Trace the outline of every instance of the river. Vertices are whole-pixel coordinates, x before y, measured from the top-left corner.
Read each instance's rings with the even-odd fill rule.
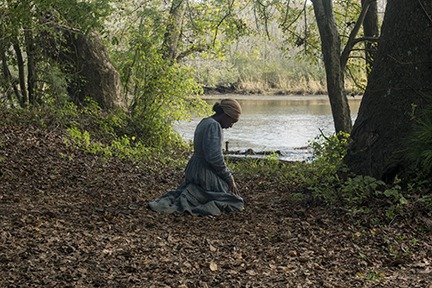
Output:
[[[308,143],[321,134],[330,135],[334,133],[334,126],[329,101],[327,95],[299,96],[238,95],[208,95],[203,98],[210,104],[224,98],[236,98],[242,106],[243,113],[239,121],[231,128],[224,131],[224,141],[228,141],[229,150],[235,150],[244,151],[250,148],[256,151],[278,151],[282,152],[281,159],[293,161],[300,161],[307,160],[311,155]],[[175,129],[187,140],[192,140],[195,127],[201,118],[195,118],[190,122],[180,122],[175,124]],[[356,118],[361,97],[357,96],[348,98],[353,122]]]

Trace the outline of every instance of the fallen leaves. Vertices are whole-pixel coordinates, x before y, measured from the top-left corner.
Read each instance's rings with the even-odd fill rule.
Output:
[[[370,227],[354,226],[351,219],[335,214],[331,209],[296,207],[289,200],[290,187],[271,189],[267,187],[280,187],[270,179],[258,179],[262,183],[257,188],[255,177],[247,178],[238,177],[239,186],[245,187],[244,193],[247,203],[245,211],[213,218],[158,214],[146,209],[146,203],[174,187],[181,181],[182,173],[168,168],[152,171],[120,159],[105,160],[64,146],[61,135],[34,128],[34,127],[0,127],[1,146],[0,155],[6,155],[1,163],[0,194],[0,287],[87,287],[342,287],[427,287],[432,281],[431,263],[432,259],[432,237],[430,232],[419,231],[409,222],[398,228],[382,226]]]

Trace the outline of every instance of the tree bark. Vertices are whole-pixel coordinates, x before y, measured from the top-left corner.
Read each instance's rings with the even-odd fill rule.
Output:
[[[27,105],[28,101],[28,97],[26,85],[24,66],[25,65],[21,49],[19,45],[18,39],[13,40],[13,47],[16,55],[18,68],[19,80],[20,87],[21,93],[20,105],[21,107],[25,107]]]
[[[350,115],[350,110],[344,88],[344,75],[340,60],[341,53],[340,48],[340,40],[333,13],[332,0],[312,0],[321,40],[322,51],[326,73],[327,87],[336,132],[350,132],[352,127],[352,123]]]
[[[19,104],[21,101],[22,97],[16,83],[14,83],[10,70],[7,63],[7,57],[6,52],[3,45],[1,43],[0,45],[0,55],[2,63],[2,70],[3,74],[6,84],[6,96],[12,107],[14,106],[13,103],[12,97],[10,95],[11,93],[7,90],[9,90],[8,85],[12,86],[15,96]]]
[[[178,47],[181,36],[181,33],[183,25],[183,21],[185,10],[185,0],[174,0],[171,6],[170,11],[168,22],[164,36],[163,49],[164,56],[171,61],[175,61],[179,53],[178,51]]]
[[[369,7],[363,22],[363,26],[364,36],[367,39],[371,39],[379,37],[378,18],[377,2],[375,1],[371,2],[370,4],[368,0],[362,0],[362,7],[369,4]],[[377,47],[377,43],[374,41],[365,41],[365,58],[367,75],[370,75],[374,60],[374,56],[376,53]]]
[[[64,27],[56,26],[60,33],[64,38],[59,51],[54,51],[49,47],[56,47],[55,43],[55,39],[46,39],[51,43],[46,46],[45,52],[56,61],[62,64],[63,69],[70,77],[68,84],[68,92],[70,97],[77,103],[83,103],[86,97],[90,97],[98,103],[101,108],[106,109],[113,109],[118,108],[125,109],[127,106],[127,100],[121,95],[119,74],[109,60],[108,53],[97,35],[93,34],[86,35],[81,32]]]
[[[414,123],[426,105],[427,98],[432,96],[431,80],[432,76],[432,3],[428,0],[397,0],[399,1],[388,1],[376,58],[351,136],[352,141],[348,150],[346,161],[350,169],[357,174],[368,175],[387,181],[391,181],[397,173],[401,173],[408,167],[408,163],[404,160],[404,153],[407,143],[407,139],[412,131]]]
[[[33,105],[36,104],[36,97],[35,93],[36,89],[36,64],[35,57],[36,53],[35,48],[36,50],[32,31],[29,29],[25,29],[24,34],[25,42],[26,46],[27,60],[27,83],[28,95],[29,103]]]

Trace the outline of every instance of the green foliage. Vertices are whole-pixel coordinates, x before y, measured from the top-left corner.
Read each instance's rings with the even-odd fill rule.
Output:
[[[148,145],[149,140],[146,134],[133,134],[137,125],[134,125],[132,116],[128,113],[124,111],[116,111],[106,112],[100,109],[94,101],[87,99],[85,107],[78,107],[72,102],[65,102],[63,106],[37,106],[26,109],[12,109],[0,110],[0,117],[5,120],[0,122],[0,125],[35,125],[48,129],[54,129],[58,131],[65,131],[65,142],[70,145],[78,147],[86,152],[108,158],[113,157],[125,158],[135,161],[143,161],[147,163],[169,164],[174,166],[183,165],[186,157],[190,152],[190,146],[182,142],[178,145],[168,143],[163,146],[154,146]]]
[[[139,25],[130,29],[118,45],[112,47],[113,58],[119,69],[125,92],[131,103],[130,112],[130,117],[127,129],[124,133],[128,135],[134,135],[143,141],[146,146],[155,147],[172,147],[185,144],[177,133],[171,128],[174,121],[190,119],[192,114],[201,115],[209,110],[208,104],[197,96],[202,93],[201,87],[195,82],[192,68],[182,65],[165,56],[163,47],[165,31],[169,15],[164,14],[160,9],[159,5],[149,3],[138,13],[139,19]]]
[[[148,160],[154,160],[160,157],[160,161],[171,161],[169,158],[178,153],[181,155],[184,151],[188,151],[189,147],[180,137],[174,134],[173,138],[169,138],[159,142],[150,133],[158,133],[158,131],[150,128],[147,132],[142,128],[142,123],[135,122],[143,120],[121,110],[112,112],[103,112],[95,102],[87,98],[85,106],[79,109],[73,104],[70,103],[56,112],[57,119],[63,119],[64,125],[67,129],[69,139],[69,143],[74,144],[82,148],[89,153],[101,155],[105,157],[112,157],[112,156],[137,160],[147,159]]]
[[[323,135],[316,138],[310,145],[313,150],[313,159],[305,172],[304,179],[304,183],[312,193],[312,197],[316,200],[331,204],[341,204],[341,195],[338,189],[340,189],[340,184],[342,180],[338,174],[347,170],[343,163],[343,159],[346,154],[346,152],[349,136],[347,133],[341,132],[341,133],[332,135],[328,137]]]
[[[141,142],[135,143],[135,137],[129,137],[125,135],[116,139],[112,140],[111,143],[106,145],[102,143],[96,141],[92,141],[89,131],[82,131],[75,127],[67,128],[69,138],[65,139],[66,144],[73,144],[79,147],[92,154],[100,155],[107,158],[115,156],[121,158],[126,158],[136,160],[140,160],[147,159],[151,157],[153,151],[149,148],[144,146]]]
[[[315,162],[320,163],[320,162],[333,164],[333,168],[338,169],[342,164],[342,159],[346,156],[346,152],[348,147],[349,139],[349,134],[345,132],[339,132],[338,134],[334,134],[328,137],[322,135],[317,137],[310,145],[313,150],[313,157]]]
[[[317,173],[316,177],[311,179],[309,188],[312,192],[315,199],[322,200],[327,204],[346,207],[354,214],[363,213],[370,213],[372,205],[377,205],[386,211],[386,215],[389,220],[393,219],[396,215],[402,211],[405,206],[409,204],[407,197],[408,192],[403,190],[398,183],[388,185],[382,181],[369,176],[355,175],[349,175],[347,169],[343,163],[349,139],[348,134],[342,134],[329,137],[322,141],[312,143],[316,159],[311,166]],[[345,175],[343,178],[338,175]]]
[[[408,162],[414,163],[413,168],[426,177],[432,175],[432,108],[427,108],[425,113],[414,127],[414,131],[408,143],[407,154],[406,154]]]
[[[342,193],[342,197],[351,205],[355,207],[360,206],[366,206],[372,199],[378,189],[382,189],[382,187],[385,187],[385,183],[382,181],[369,176],[358,175],[352,178],[348,178],[342,185],[340,191]]]
[[[390,221],[410,207],[416,202],[424,207],[432,207],[432,202],[430,198],[423,196],[415,196],[422,188],[428,190],[429,184],[412,185],[404,189],[399,181],[393,184],[387,184],[382,181],[369,176],[351,175],[343,163],[349,139],[347,133],[326,137],[322,136],[317,138],[311,145],[314,149],[314,161],[302,163],[282,163],[275,154],[263,159],[236,162],[231,164],[236,173],[250,175],[259,183],[263,180],[255,179],[268,179],[269,183],[278,187],[289,187],[292,201],[322,204],[343,208],[353,215],[361,215],[365,216],[375,214],[375,218],[383,218]]]

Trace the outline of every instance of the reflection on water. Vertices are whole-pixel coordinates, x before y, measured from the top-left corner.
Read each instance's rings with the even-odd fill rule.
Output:
[[[239,121],[230,129],[224,131],[224,141],[229,141],[229,150],[244,150],[251,148],[256,151],[275,150],[280,150],[283,154],[283,158],[289,160],[303,160],[311,155],[306,147],[308,143],[320,134],[320,130],[326,135],[334,134],[334,126],[329,101],[323,98],[308,100],[248,100],[242,99],[238,101],[242,104],[243,113]],[[194,130],[200,119],[196,118],[191,122],[180,122],[175,125],[175,129],[187,140],[192,140],[193,136]],[[360,99],[349,100],[353,122],[356,117],[360,102]],[[216,100],[205,100],[212,105]]]

